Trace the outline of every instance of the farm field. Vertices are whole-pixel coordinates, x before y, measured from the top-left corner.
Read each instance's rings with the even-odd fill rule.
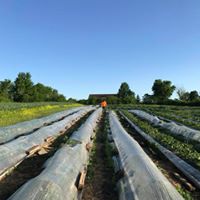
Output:
[[[0,46],[0,172],[0,200],[200,200],[200,54],[200,0],[188,1],[170,1],[138,0],[118,1],[110,0],[70,1],[64,0],[38,1],[34,0],[24,1],[9,0],[0,2],[0,25],[1,29]]]
[[[34,200],[35,194],[41,200],[45,199],[46,195],[49,199],[81,199],[85,200],[96,199],[105,199],[116,200],[120,198],[130,200],[135,198],[145,200],[176,199],[196,200],[200,198],[200,150],[198,141],[189,140],[185,140],[185,136],[175,135],[168,130],[159,127],[158,124],[167,123],[171,123],[167,119],[155,125],[147,119],[133,113],[134,110],[145,112],[157,119],[149,110],[155,108],[159,112],[159,106],[128,105],[110,106],[105,110],[95,106],[88,106],[57,104],[26,104],[12,105],[15,112],[22,112],[23,109],[42,111],[44,117],[37,120],[32,124],[28,122],[19,124],[20,129],[15,130],[8,127],[0,128],[0,200],[11,200]],[[62,111],[52,115],[48,115],[54,111]],[[167,106],[167,109],[173,111],[172,106]],[[182,108],[174,108],[176,110],[180,111]],[[5,109],[2,104],[1,110]],[[45,109],[48,110],[44,115]],[[165,109],[163,105],[161,110]],[[188,110],[193,108],[187,107]],[[3,134],[5,131],[5,138]]]
[[[130,109],[140,109],[148,112],[152,114],[172,120],[176,121],[196,129],[199,129],[200,131],[200,107],[190,106],[177,106],[159,105],[136,105],[138,106],[132,105],[126,105],[124,106],[118,106],[120,107]]]
[[[194,128],[199,126],[198,122],[199,118],[197,117],[200,110],[196,107],[189,107],[167,106],[161,106],[153,105],[155,106],[145,105],[138,105],[140,106],[132,105],[125,106],[120,106],[120,109],[116,110],[121,110],[123,115],[127,117],[134,125],[133,129],[140,132],[145,139],[147,145],[153,146],[156,151],[160,152],[164,146],[165,150],[160,154],[167,155],[164,151],[169,150],[176,156],[177,156],[190,165],[187,166],[189,169],[191,165],[193,170],[199,174],[200,164],[200,158],[199,139],[192,140],[193,138],[189,139],[190,135],[193,130],[187,127],[182,130],[183,126],[180,124],[189,125],[192,123],[184,123],[190,121],[194,113],[196,121],[197,126],[188,126]],[[181,124],[178,123],[173,130],[168,128],[172,126],[175,124],[169,120],[173,120],[176,122],[182,122]],[[194,133],[199,137],[200,133],[197,128]],[[178,134],[174,134],[174,130],[175,132],[178,126]],[[189,198],[193,199],[192,197],[188,197],[183,195],[186,199]],[[166,124],[168,125],[162,127],[162,124]],[[184,116],[184,120],[181,119],[181,116]],[[200,179],[198,174],[198,183]],[[197,192],[197,196],[199,197],[199,192]],[[174,117],[170,117],[170,112],[171,114]],[[161,116],[160,120],[157,116]],[[186,134],[188,130],[188,136]],[[175,118],[174,116],[179,116]],[[168,127],[164,129],[163,127]],[[162,145],[163,147],[158,146]]]
[[[81,106],[80,104],[76,104],[56,103],[49,103],[45,102],[47,103],[0,103],[0,127],[11,125],[24,121],[31,120],[31,119],[43,117],[53,113],[57,112],[76,107]]]

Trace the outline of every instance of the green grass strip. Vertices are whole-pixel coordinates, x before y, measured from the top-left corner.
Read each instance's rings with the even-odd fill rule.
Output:
[[[0,127],[11,125],[21,122],[26,121],[33,119],[42,117],[58,112],[76,107],[81,106],[80,104],[66,104],[60,103],[62,104],[48,104],[39,106],[32,107],[28,105],[25,107],[18,109],[11,109],[7,108],[3,109],[0,110]]]

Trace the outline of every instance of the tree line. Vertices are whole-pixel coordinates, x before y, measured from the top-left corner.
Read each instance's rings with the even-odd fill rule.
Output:
[[[108,96],[105,100],[110,104],[132,104],[136,103],[155,104],[163,104],[186,105],[200,105],[200,94],[195,90],[191,91],[187,91],[183,88],[177,88],[173,85],[171,81],[158,79],[154,81],[152,88],[152,94],[145,94],[142,99],[131,90],[129,86],[126,82],[121,83],[120,87],[117,94],[113,96]],[[4,81],[0,81],[0,102],[7,102],[11,101],[18,102],[43,102],[47,101],[56,102],[65,102],[66,100],[65,95],[59,94],[57,90],[50,87],[46,86],[41,83],[34,84],[31,78],[31,73],[26,73],[20,72],[13,83],[10,79],[5,79]],[[98,104],[103,100],[95,97],[93,97],[86,100],[82,100],[76,101],[78,100],[72,98],[68,99],[68,102],[73,103],[77,102],[84,104]],[[179,99],[169,99],[176,90]]]
[[[152,90],[153,94],[145,94],[143,97],[143,103],[150,104],[163,104],[182,105],[200,105],[200,94],[195,90],[189,92],[187,91],[183,88],[178,88],[174,85],[173,85],[171,81],[158,79],[156,81],[155,79],[153,86],[152,85]],[[169,99],[176,90],[178,98],[174,99]]]
[[[8,102],[12,101],[17,102],[42,102],[49,101],[58,102],[62,102],[66,101],[66,99],[64,95],[58,93],[58,91],[48,86],[46,86],[41,83],[34,84],[32,80],[31,79],[31,74],[29,73],[19,73],[17,77],[13,83],[11,80],[7,79],[0,81],[0,102]]]
[[[174,86],[171,81],[158,79],[154,81],[152,88],[152,94],[145,94],[142,98],[142,99],[131,90],[128,84],[129,83],[123,82],[121,85],[118,91],[117,95],[113,96],[106,97],[105,100],[110,104],[130,104],[134,103],[155,104],[162,104],[183,105],[200,105],[200,97],[199,93],[195,90],[188,92],[186,91],[182,88],[176,88],[175,84]],[[99,99],[95,97],[91,97],[86,101],[81,102],[83,103],[94,104],[98,104],[103,99]],[[170,98],[175,91],[177,91],[178,99],[170,99]]]

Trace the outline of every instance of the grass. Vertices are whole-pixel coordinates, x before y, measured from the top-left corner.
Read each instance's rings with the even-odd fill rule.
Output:
[[[81,104],[77,104],[57,103],[0,103],[0,127],[11,125],[21,122],[33,119],[42,117],[61,111],[76,107],[81,106]]]

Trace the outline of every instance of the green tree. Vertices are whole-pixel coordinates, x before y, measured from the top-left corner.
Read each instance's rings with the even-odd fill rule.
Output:
[[[118,92],[118,96],[120,100],[121,103],[125,103],[126,104],[131,103],[135,103],[136,101],[135,97],[135,93],[132,91],[131,90],[129,86],[126,82],[123,82],[120,87]]]
[[[16,79],[14,83],[14,100],[18,102],[30,102],[32,99],[32,95],[33,83],[31,79],[31,74],[29,73],[19,73],[17,78]]]
[[[92,98],[91,96],[88,100],[88,104],[91,105],[95,105],[100,103],[100,100],[97,98],[92,96]]]
[[[153,95],[150,95],[146,93],[143,97],[143,103],[147,104],[151,104],[155,102],[154,97]]]
[[[189,100],[192,102],[198,101],[199,99],[199,95],[197,91],[195,89],[193,92],[192,90],[189,94]]]
[[[136,98],[136,102],[139,103],[140,103],[141,100],[139,95],[137,95]]]
[[[65,102],[66,100],[65,96],[61,94],[58,93],[58,91],[50,87],[44,85],[40,83],[38,83],[34,85],[31,79],[31,74],[29,73],[19,73],[16,79],[13,84],[10,80],[6,79],[4,81],[0,81],[0,101],[11,101],[13,100],[17,102],[35,102],[48,101],[52,101]]]
[[[12,98],[13,83],[12,84],[11,80],[5,79],[4,81],[0,81],[0,101],[11,101],[13,97]]]
[[[66,101],[69,103],[77,103],[77,100],[73,98],[70,98]]]
[[[122,103],[125,104],[132,104],[136,103],[136,100],[134,96],[130,95],[131,96],[126,96],[126,97],[122,99]]]
[[[88,100],[84,99],[79,99],[81,100],[76,101],[81,104],[86,105],[88,104]]]
[[[110,104],[118,104],[119,102],[119,98],[115,96],[110,96],[106,98],[107,103]]]
[[[189,101],[189,96],[190,96],[189,92],[188,92],[183,88],[177,88],[177,94],[179,98],[179,100],[185,102]]]
[[[50,87],[44,85],[40,83],[37,83],[37,84],[33,86],[32,92],[32,96],[31,100],[34,101],[38,102],[45,101],[49,101],[62,102],[66,101],[66,97],[65,99],[64,95],[59,94],[58,91]]]
[[[155,80],[155,81],[152,88],[153,94],[154,97],[157,102],[164,102],[168,100],[169,98],[173,93],[176,87],[173,85],[172,85],[171,81],[167,81],[167,80],[162,81],[161,79],[157,79],[159,80]]]
[[[66,97],[64,95],[60,94],[59,94],[56,101],[59,102],[66,102]]]
[[[39,83],[37,83],[37,84],[33,86],[32,93],[32,101],[39,102],[45,101],[47,100],[46,97],[47,93],[46,95],[46,88],[43,84]]]
[[[123,82],[120,87],[118,93],[118,97],[120,98],[124,98],[128,96],[134,96],[135,95],[134,92],[131,91],[128,84],[125,82]]]

